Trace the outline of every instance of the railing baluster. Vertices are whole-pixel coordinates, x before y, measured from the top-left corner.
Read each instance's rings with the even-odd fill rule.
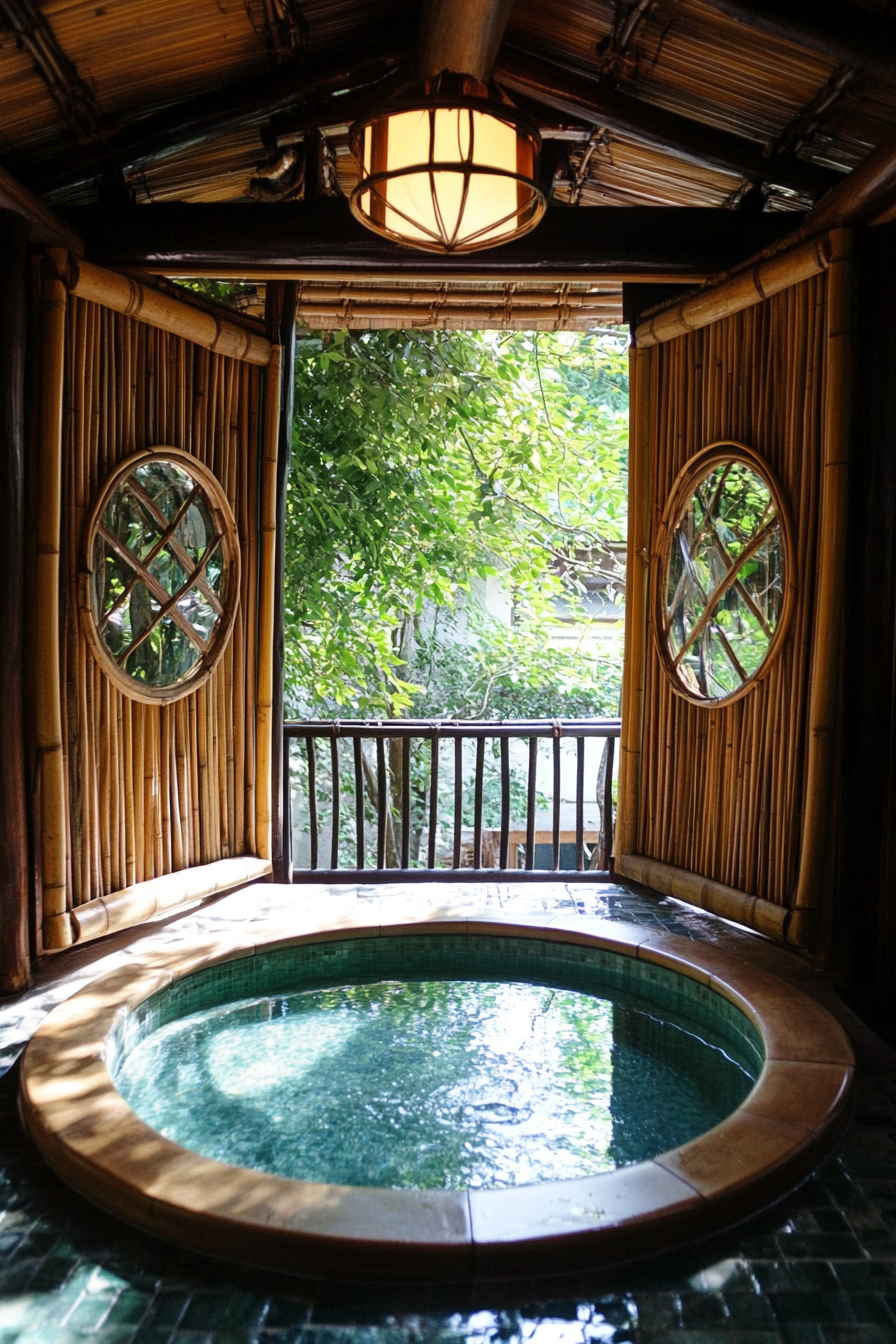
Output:
[[[482,828],[485,736],[477,736],[476,743],[475,782],[474,797],[474,829],[473,852],[473,867],[480,870],[482,866]]]
[[[427,859],[427,866],[430,870],[435,868],[436,839],[438,820],[439,747],[440,740],[436,729],[431,741],[430,784],[430,808]]]
[[[285,749],[283,755],[283,772],[281,778],[281,802],[285,824],[281,838],[283,863],[287,882],[292,883],[293,863],[292,799],[291,794],[290,753],[290,742],[288,739],[284,744]]]
[[[538,741],[536,737],[530,737],[529,742],[527,813],[525,868],[530,871],[534,869],[534,844],[535,822],[536,784]]]
[[[584,780],[585,758],[585,741],[584,737],[577,737],[576,808],[576,871],[584,871]]]
[[[552,871],[559,871],[560,849],[560,793],[561,763],[560,748],[561,744],[559,727],[555,723],[553,741],[553,804],[552,827]]]
[[[285,832],[291,841],[293,825],[292,793],[291,782],[291,751],[293,738],[285,735],[283,754],[283,773],[282,788],[285,825]]]
[[[612,786],[615,746],[615,741],[614,737],[607,737],[607,766],[604,787],[603,831],[604,839],[602,862],[602,868],[609,871],[611,858],[613,851],[613,819]]]
[[[331,840],[331,869],[336,870],[339,866],[340,793],[339,760],[338,740],[334,735],[331,740],[332,807],[331,816],[332,833]]]
[[[296,809],[292,793],[293,741],[305,739],[309,820],[309,862],[289,876],[292,881],[319,881],[321,872],[338,877],[366,868],[366,802],[378,790],[375,882],[387,880],[386,859],[410,879],[430,880],[439,863],[441,739],[449,736],[454,742],[453,866],[441,878],[459,880],[464,860],[465,741],[475,740],[471,863],[481,873],[485,862],[504,873],[520,862],[525,849],[525,879],[536,879],[535,856],[539,820],[536,808],[539,739],[552,738],[553,790],[550,837],[551,861],[544,867],[558,874],[562,850],[562,738],[576,738],[575,832],[576,863],[569,868],[600,881],[612,880],[615,821],[613,814],[613,774],[616,740],[620,735],[619,720],[414,721],[401,719],[385,721],[288,721],[283,725],[284,767],[281,780],[286,826],[282,856],[286,856]],[[340,869],[342,809],[340,737],[352,740],[354,760],[356,860],[348,869]],[[511,768],[510,739],[529,739],[525,845],[511,851]],[[597,852],[587,861],[585,787],[587,740],[594,738],[605,744],[597,790],[602,801],[601,838]],[[428,818],[425,807],[420,825],[428,827],[427,842],[415,851],[412,836],[414,801],[411,769],[413,740],[430,740]],[[495,826],[496,851],[486,847],[485,794],[486,740],[497,738],[500,784],[500,827]],[[318,793],[317,740],[329,739],[332,795],[329,868],[321,866],[320,838],[324,814]],[[396,795],[393,810],[389,789],[390,747],[398,752],[400,739],[401,785],[397,783],[399,768],[396,757]],[[375,744],[376,764],[364,755],[364,741]],[[394,827],[394,851],[388,838]]]
[[[501,781],[501,822],[499,864],[500,869],[505,870],[508,866],[509,825],[510,815],[510,780],[509,757],[509,739],[503,736],[500,740]]]
[[[463,738],[459,736],[455,738],[454,769],[454,824],[453,847],[453,866],[456,870],[460,867],[462,814],[463,802]]]
[[[313,737],[306,737],[308,776],[309,814],[310,842],[310,868],[315,871],[318,866],[318,828],[316,778],[316,762],[315,741]]]
[[[355,736],[353,740],[354,754],[355,785],[356,821],[356,865],[359,870],[364,868],[365,864],[363,771],[362,760],[362,744],[360,736]]]
[[[407,870],[410,866],[410,751],[411,741],[409,737],[403,737],[402,742],[402,786],[401,809],[401,868]]]
[[[379,736],[376,740],[377,783],[377,836],[376,865],[377,869],[382,870],[386,867],[385,856],[387,799],[385,755],[385,741]]]

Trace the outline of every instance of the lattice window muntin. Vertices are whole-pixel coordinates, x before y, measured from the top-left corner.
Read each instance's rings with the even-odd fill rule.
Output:
[[[738,444],[719,444],[695,456],[678,477],[665,512],[658,580],[657,633],[663,663],[677,691],[697,703],[715,704],[736,698],[752,685],[778,645],[789,610],[792,581],[790,570],[789,523],[779,492],[764,462],[751,450]]]
[[[92,642],[107,670],[126,693],[144,700],[171,700],[193,689],[211,672],[229,637],[238,596],[239,553],[235,526],[224,492],[212,474],[191,456],[171,448],[157,448],[129,459],[111,476],[98,500],[89,523],[87,605]]]

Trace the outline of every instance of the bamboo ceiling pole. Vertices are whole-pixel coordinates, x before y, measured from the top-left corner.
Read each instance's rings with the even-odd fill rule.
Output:
[[[829,834],[840,683],[840,652],[847,536],[848,474],[852,413],[852,233],[848,230],[834,230],[829,236],[831,247],[826,309],[826,368],[823,428],[823,461],[817,585],[809,703],[806,783],[800,861],[789,940],[801,946],[810,945],[814,932],[814,916],[819,904],[826,865],[826,848]]]
[[[635,850],[641,785],[641,755],[646,667],[649,563],[650,547],[650,425],[651,355],[643,350],[631,349],[630,360],[633,412],[631,423],[629,532],[627,552],[627,608],[626,612],[618,816],[615,844],[617,859]]]
[[[563,287],[559,282],[553,289],[531,290],[521,287],[452,289],[444,288],[392,288],[379,284],[375,286],[357,282],[328,284],[318,281],[299,283],[298,307],[300,311],[306,307],[327,306],[366,309],[367,304],[396,304],[404,308],[446,304],[462,307],[475,306],[502,308],[506,305],[511,313],[520,305],[536,308],[555,309],[559,306],[574,308],[601,306],[620,307],[622,295],[620,287],[561,293]]]
[[[271,345],[265,338],[223,317],[191,306],[166,293],[155,290],[131,278],[71,257],[68,284],[72,294],[103,306],[180,337],[211,351],[262,366],[267,365],[271,356]]]
[[[760,303],[771,296],[825,270],[829,263],[829,242],[824,235],[804,243],[789,251],[758,262],[750,268],[714,285],[710,285],[639,325],[635,331],[636,344],[641,348],[649,347],[712,324],[721,319]]]
[[[271,766],[273,724],[273,662],[277,511],[277,467],[280,426],[281,376],[281,348],[274,345],[265,380],[260,513],[260,554],[256,728],[256,853],[261,858],[271,860],[271,815],[272,789]]]
[[[370,301],[299,301],[297,315],[312,327],[316,319],[346,322],[374,319],[393,319],[404,325],[412,326],[430,322],[488,321],[498,323],[508,319],[515,322],[550,320],[564,321],[566,308],[571,319],[577,322],[592,320],[608,322],[619,319],[620,305],[618,301],[572,305],[556,301],[549,305],[509,305],[500,301],[464,306],[453,301],[445,303],[432,296],[429,302],[423,301],[417,304],[406,302],[383,303]]]
[[[35,605],[40,617],[35,623],[36,686],[35,690],[36,736],[40,765],[40,831],[42,878],[42,932],[44,948],[55,949],[71,946],[73,939],[67,904],[67,816],[68,798],[62,720],[60,649],[60,555],[62,512],[62,420],[67,292],[64,280],[68,257],[64,251],[54,249],[48,253],[43,266],[41,306],[41,405],[38,472],[40,499],[37,515],[37,547],[35,577]]]

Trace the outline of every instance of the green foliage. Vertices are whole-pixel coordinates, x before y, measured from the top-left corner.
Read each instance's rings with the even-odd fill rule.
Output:
[[[192,291],[211,301],[236,309],[241,307],[241,299],[255,293],[255,285],[246,282],[236,281],[225,281],[209,278],[182,280],[178,282],[182,287]]]
[[[386,331],[311,333],[298,341],[293,453],[287,501],[287,696],[292,712],[328,716],[435,712],[438,696],[442,715],[486,698],[486,713],[506,713],[523,702],[522,685],[532,683],[524,714],[536,714],[550,702],[552,713],[615,712],[615,690],[599,691],[597,670],[571,665],[547,647],[543,631],[531,638],[564,587],[576,587],[589,550],[625,536],[627,377],[623,338],[613,335]],[[460,651],[449,651],[441,680],[417,679],[429,654],[406,637],[427,607],[452,607],[474,582],[498,573],[513,596],[519,627],[479,632],[469,672],[462,672]]]
[[[421,687],[413,708],[420,717],[487,718],[543,718],[561,715],[570,718],[618,716],[621,687],[621,638],[605,640],[595,652],[557,648],[545,640],[551,626],[534,618],[507,626],[471,604],[468,610],[466,626],[462,637],[453,618],[439,613],[430,631],[417,637],[415,655],[407,674]]]

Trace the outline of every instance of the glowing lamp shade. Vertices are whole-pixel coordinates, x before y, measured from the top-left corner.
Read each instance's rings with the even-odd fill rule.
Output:
[[[352,129],[352,146],[359,170],[359,182],[351,197],[351,210],[362,223],[381,235],[409,246],[435,252],[462,252],[497,246],[529,232],[541,219],[547,202],[534,179],[541,139],[537,128],[510,106],[485,98],[459,98],[450,102],[427,100],[423,105],[398,107]]]

